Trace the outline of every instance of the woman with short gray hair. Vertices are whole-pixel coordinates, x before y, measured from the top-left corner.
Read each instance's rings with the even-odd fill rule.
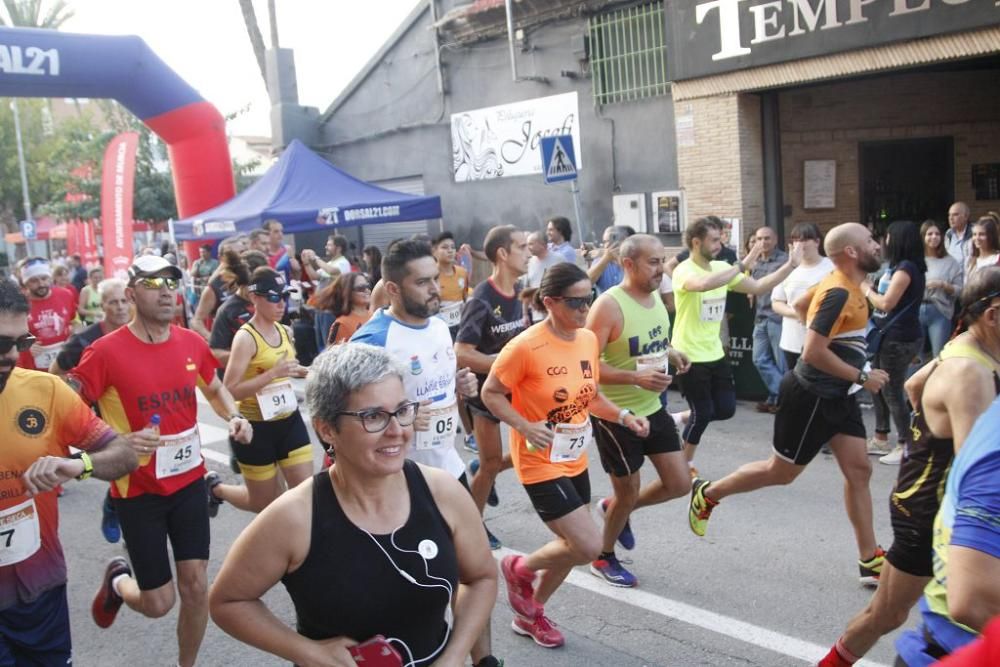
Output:
[[[210,600],[213,619],[223,630],[245,643],[302,665],[355,666],[354,656],[397,654],[399,666],[462,665],[488,620],[497,593],[497,575],[477,509],[465,489],[447,473],[406,460],[418,404],[406,398],[402,380],[405,369],[383,349],[355,342],[330,347],[315,359],[307,379],[306,400],[317,435],[336,452],[336,464],[279,497],[252,521],[233,545],[212,588]],[[298,632],[293,632],[267,610],[260,598],[281,580],[295,605]]]

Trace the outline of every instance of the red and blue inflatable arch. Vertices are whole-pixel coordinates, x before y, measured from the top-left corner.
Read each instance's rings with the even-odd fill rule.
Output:
[[[178,213],[183,219],[229,200],[236,193],[223,116],[162,61],[139,37],[86,35],[27,28],[0,28],[0,97],[62,97],[115,99],[128,109],[165,142],[171,162]]]

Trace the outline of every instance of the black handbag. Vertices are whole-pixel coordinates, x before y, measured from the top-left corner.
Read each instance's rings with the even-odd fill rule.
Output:
[[[867,358],[870,362],[878,353],[886,333],[896,321],[901,316],[915,304],[920,302],[920,299],[912,301],[894,315],[881,327],[872,320],[873,327],[866,333],[866,352]]]

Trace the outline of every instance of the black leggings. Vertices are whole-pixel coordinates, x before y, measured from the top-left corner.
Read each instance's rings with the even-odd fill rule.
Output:
[[[694,362],[687,373],[682,376],[682,390],[691,410],[690,418],[683,432],[683,439],[686,444],[698,445],[702,435],[710,422],[730,419],[734,415],[736,404],[735,390],[731,365],[727,357],[711,362]]]

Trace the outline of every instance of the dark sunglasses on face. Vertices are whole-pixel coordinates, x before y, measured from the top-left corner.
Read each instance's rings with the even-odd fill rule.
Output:
[[[29,349],[38,340],[30,334],[26,334],[16,338],[5,336],[0,336],[0,354],[6,354],[10,352],[12,348],[16,348],[18,352],[23,352]]]
[[[561,301],[567,306],[572,309],[579,310],[591,306],[594,300],[594,296],[591,294],[584,297],[552,297],[553,299]]]
[[[283,301],[284,296],[280,294],[276,294],[272,292],[265,293],[254,293],[258,296],[265,299],[269,303],[275,304],[279,303]]]
[[[367,284],[359,284],[352,287],[353,291],[358,292],[365,292],[371,290],[371,286]]]
[[[179,283],[178,279],[166,277],[146,277],[144,278],[140,278],[135,281],[135,285],[141,286],[146,289],[155,290],[162,289],[165,285],[168,290],[177,290]]]

